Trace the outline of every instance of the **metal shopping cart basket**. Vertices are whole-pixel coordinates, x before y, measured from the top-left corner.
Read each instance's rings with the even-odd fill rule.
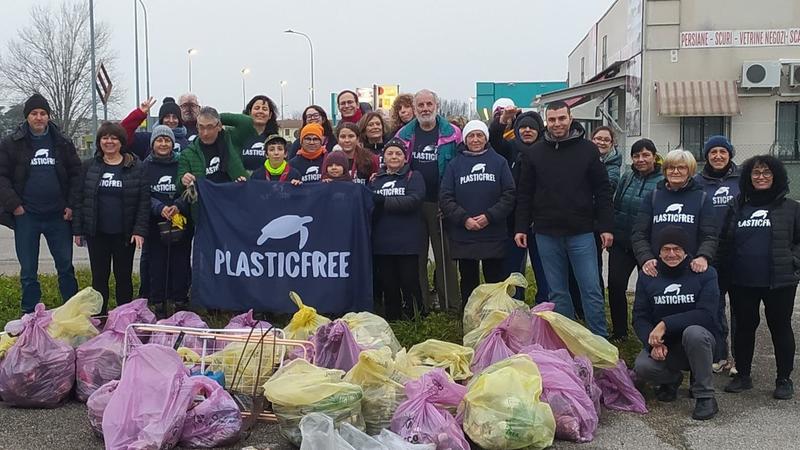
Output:
[[[126,330],[124,347],[123,366],[131,350],[147,342],[165,345],[176,349],[194,373],[205,374],[208,370],[224,373],[224,387],[233,397],[241,409],[246,428],[250,428],[256,420],[270,422],[277,420],[263,394],[263,385],[276,370],[281,367],[288,354],[308,360],[313,354],[313,344],[308,341],[286,339],[284,331],[279,328],[209,329],[150,324],[130,324]]]

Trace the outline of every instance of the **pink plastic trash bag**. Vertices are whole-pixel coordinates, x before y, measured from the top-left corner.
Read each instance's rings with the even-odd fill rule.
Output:
[[[5,357],[0,364],[0,397],[7,403],[14,406],[36,408],[50,408],[58,406],[69,394],[75,381],[75,351],[71,346],[50,336],[46,330],[51,320],[51,315],[46,312],[44,304],[36,304],[35,313],[25,316],[22,333],[16,342],[7,352]]]
[[[339,369],[347,372],[357,363],[361,350],[346,323],[341,320],[336,320],[319,327],[311,338],[315,348],[315,353],[313,361],[315,366],[331,369]]]
[[[574,359],[574,366],[576,373],[583,383],[584,389],[589,397],[592,401],[596,412],[599,417],[600,413],[601,401],[602,393],[595,379],[594,374],[593,366],[590,360],[584,356],[576,356]]]
[[[546,350],[537,345],[523,349],[524,354],[529,355],[539,369],[542,379],[542,390],[541,400],[549,404],[556,422],[555,436],[560,439],[578,442],[588,442],[592,440],[598,424],[598,414],[592,401],[586,393],[583,382],[576,372],[573,359],[566,350]]]
[[[602,393],[602,402],[608,408],[614,410],[644,414],[648,412],[643,396],[636,388],[633,383],[631,376],[624,361],[621,358],[614,369],[601,369],[597,377],[597,383]]]
[[[216,382],[205,376],[195,376],[190,378],[191,383],[195,384],[195,389],[202,398],[201,402],[195,402],[187,414],[180,439],[180,446],[191,448],[209,448],[227,446],[239,440],[242,424],[241,413],[234,399]]]
[[[272,326],[269,322],[265,321],[255,320],[253,310],[251,309],[247,312],[233,317],[225,327],[225,329],[250,329],[254,328],[258,331],[268,331]]]
[[[124,351],[125,335],[130,324],[137,323],[155,323],[155,315],[147,308],[147,299],[136,299],[129,303],[119,306],[110,312],[103,332],[76,348],[76,396],[79,401],[85,402],[93,392],[108,382],[120,378]],[[129,341],[132,346],[138,345],[142,343],[137,335],[129,332]]]
[[[466,393],[466,387],[462,386],[450,381],[445,371],[439,367],[425,374],[420,379],[406,383],[406,394],[408,399],[399,405],[391,421],[391,430],[401,436],[405,441],[415,444],[436,444],[437,449],[469,450],[470,447],[464,436],[463,430],[451,413],[445,410],[446,407],[457,407]]]
[[[177,445],[182,432],[187,414],[196,392],[196,385],[189,380],[188,372],[176,351],[165,346],[153,344],[146,344],[132,349],[126,362],[119,385],[113,394],[103,415],[102,428],[107,450],[152,449],[168,449]]]
[[[103,434],[102,429],[102,421],[104,412],[113,393],[119,384],[119,380],[113,380],[105,384],[91,394],[86,403],[87,407],[90,426],[95,435],[102,438]]]
[[[557,350],[558,349],[566,349],[567,347],[563,341],[557,334],[550,324],[550,323],[538,316],[534,313],[545,311],[553,311],[556,304],[549,302],[544,302],[534,307],[531,311],[532,314],[531,323],[532,332],[531,343],[540,345],[545,349]]]
[[[531,326],[532,315],[524,310],[515,310],[486,336],[478,345],[470,367],[472,372],[476,375],[490,365],[516,354],[524,347],[531,344],[533,334]]]
[[[136,299],[126,304],[120,305],[109,312],[103,331],[113,330],[122,333],[124,333],[130,324],[137,323],[151,324],[156,323],[156,316],[148,307],[147,299]]]
[[[169,318],[157,321],[156,325],[164,325],[194,328],[209,329],[208,325],[195,313],[187,311],[178,311]],[[179,333],[171,333],[157,332],[152,335],[149,342],[173,348],[178,338]],[[181,343],[178,347],[185,347],[190,349],[196,353],[202,356],[203,342],[193,335],[184,335]],[[210,354],[214,352],[213,341],[209,341],[205,354]]]

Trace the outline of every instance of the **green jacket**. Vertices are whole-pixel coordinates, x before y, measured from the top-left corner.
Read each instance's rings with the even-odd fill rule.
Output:
[[[259,134],[254,127],[252,117],[244,114],[230,113],[220,113],[221,123],[226,127],[225,129],[229,132],[231,141],[235,149],[241,151],[249,142],[253,138]]]
[[[190,145],[181,152],[178,163],[177,177],[178,181],[177,186],[178,194],[180,194],[186,189],[181,181],[185,173],[190,173],[194,175],[197,180],[205,178],[206,163],[204,154],[200,147],[200,137],[198,136]],[[240,177],[248,178],[248,173],[243,167],[239,151],[232,145],[231,133],[227,130],[221,130],[218,139],[224,139],[228,150],[228,156],[221,161],[225,166],[227,173],[231,180],[235,180]],[[197,209],[193,205],[192,210],[193,219],[197,221]]]

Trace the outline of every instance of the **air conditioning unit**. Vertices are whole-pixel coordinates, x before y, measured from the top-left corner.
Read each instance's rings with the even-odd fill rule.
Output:
[[[792,87],[800,87],[800,64],[789,64],[789,85]]]
[[[780,87],[781,71],[781,65],[779,61],[753,61],[751,62],[745,62],[742,67],[742,77],[741,88],[775,88]]]

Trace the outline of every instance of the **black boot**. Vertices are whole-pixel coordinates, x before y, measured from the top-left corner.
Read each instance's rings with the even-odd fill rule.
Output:
[[[656,390],[656,397],[658,401],[665,402],[672,402],[677,399],[677,395],[681,382],[676,383],[660,385]]]
[[[776,387],[773,393],[773,398],[781,400],[788,400],[793,398],[794,389],[793,388],[793,384],[791,379],[787,377],[788,378],[778,378],[776,381]]]
[[[716,399],[712,397],[713,398],[705,398],[697,399],[695,405],[694,412],[693,410],[692,418],[696,420],[707,420],[712,418],[719,412],[718,405]]]
[[[753,388],[752,380],[750,376],[746,375],[738,374],[728,384],[724,389],[725,392],[734,393],[739,393]]]

